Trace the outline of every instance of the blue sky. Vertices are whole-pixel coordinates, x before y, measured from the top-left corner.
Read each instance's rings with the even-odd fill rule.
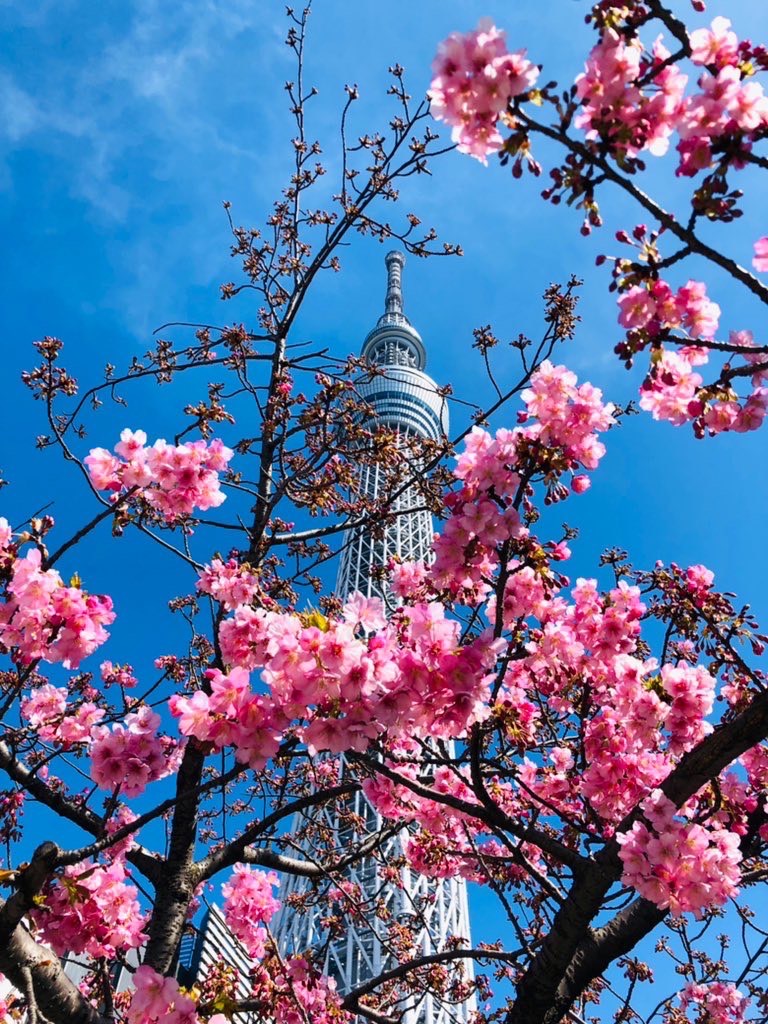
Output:
[[[34,449],[34,437],[46,429],[40,412],[18,382],[20,370],[32,364],[31,341],[48,333],[66,341],[66,362],[82,380],[95,378],[106,360],[122,365],[147,348],[153,328],[174,320],[256,323],[248,293],[224,307],[218,297],[218,284],[237,277],[222,202],[231,200],[236,223],[260,225],[290,172],[290,123],[282,84],[293,75],[281,4],[259,0],[40,1],[32,5],[8,0],[0,8],[0,36],[6,60],[0,75],[0,221],[6,252],[0,287],[1,365],[5,430],[0,467],[13,486],[0,495],[0,513],[18,521],[55,496],[54,516],[69,523],[90,510],[87,490],[71,468]],[[619,336],[606,270],[593,267],[596,254],[615,251],[611,233],[640,219],[617,198],[605,199],[606,229],[584,242],[577,213],[550,207],[538,198],[541,181],[513,181],[508,172],[453,153],[436,165],[434,177],[411,182],[402,204],[466,250],[463,259],[409,261],[405,271],[406,310],[428,344],[429,372],[440,382],[453,381],[457,394],[478,402],[490,396],[470,348],[473,327],[490,322],[501,339],[542,332],[540,294],[549,283],[575,273],[585,278],[581,329],[561,359],[620,404],[635,396],[641,374],[625,372],[611,352]],[[581,529],[572,574],[593,574],[601,549],[616,545],[628,549],[636,564],[650,566],[657,559],[707,563],[724,589],[734,591],[768,621],[766,586],[766,432],[696,442],[689,431],[654,423],[643,414],[608,436],[608,453],[589,493],[548,515],[553,535],[564,518]],[[405,65],[413,94],[424,92],[436,43],[452,30],[470,28],[487,13],[508,30],[510,42],[545,64],[544,79],[573,80],[592,41],[583,3],[572,0],[524,0],[516,4],[475,0],[366,1],[318,0],[311,19],[307,77],[320,91],[311,108],[309,134],[321,138],[329,166],[336,167],[336,131],[345,82],[356,82],[362,90],[354,121],[357,134],[382,126],[389,115],[386,68],[396,60]],[[300,320],[297,337],[331,346],[338,356],[357,349],[381,310],[384,290],[383,246],[358,239],[342,254],[343,274],[323,279]],[[119,590],[112,660],[140,660],[161,653],[148,643],[146,615],[160,612],[170,594],[156,577],[138,601],[150,570],[146,547],[129,542],[72,557],[62,571],[78,569],[93,590]],[[174,396],[154,388],[139,394],[128,411],[102,415],[89,442],[111,448],[121,425],[143,426],[152,437],[170,434],[177,419]],[[711,293],[723,308],[722,329],[750,327],[762,341],[766,317],[725,280],[707,272]],[[752,192],[743,222],[718,232],[719,245],[747,265],[753,239],[767,232],[762,193]],[[739,34],[768,40],[768,9],[762,0],[724,0],[692,23],[727,13]],[[681,195],[668,165],[650,181],[665,196]],[[516,366],[500,351],[499,374],[511,378]],[[453,411],[454,427],[463,424],[460,406]],[[512,409],[496,425],[514,421]]]

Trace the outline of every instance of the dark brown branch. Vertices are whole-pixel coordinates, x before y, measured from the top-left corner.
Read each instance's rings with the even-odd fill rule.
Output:
[[[6,743],[0,739],[0,769],[4,770],[11,779],[42,804],[62,817],[74,823],[84,830],[100,839],[103,834],[103,822],[93,811],[50,788],[47,784],[13,756]],[[152,855],[142,848],[135,848],[127,852],[127,859],[151,881],[157,881],[158,863]]]
[[[683,225],[670,213],[660,206],[631,180],[619,174],[607,160],[586,144],[576,140],[554,127],[537,122],[522,111],[516,109],[515,116],[529,131],[538,133],[560,144],[592,165],[599,168],[605,177],[628,194],[661,225],[698,255],[702,256],[719,267],[742,284],[762,302],[768,305],[768,288],[744,268],[718,250],[707,244]]]
[[[558,1024],[576,996],[589,982],[589,963],[600,973],[603,953],[598,953],[598,941],[602,942],[602,949],[618,948],[626,936],[642,937],[659,922],[642,900],[628,908],[613,931],[593,931],[591,926],[601,908],[606,895],[621,875],[622,868],[618,853],[619,848],[614,838],[596,857],[594,862],[574,884],[565,903],[556,915],[549,933],[518,986],[516,1000],[505,1019],[505,1024]],[[749,706],[730,721],[720,726],[683,757],[660,788],[678,808],[742,754],[768,736],[768,691],[755,697]],[[637,807],[619,826],[617,831],[625,832],[640,815]]]
[[[342,1007],[356,1013],[359,1008],[359,1000],[365,996],[374,993],[377,989],[391,981],[401,979],[422,967],[438,963],[446,963],[458,960],[483,960],[515,963],[522,950],[508,952],[499,950],[480,948],[447,950],[423,956],[400,964],[396,967],[382,973],[354,989],[346,995],[342,1003]]]
[[[34,940],[23,924],[23,918],[34,905],[35,900],[54,869],[60,850],[53,842],[46,842],[36,849],[29,864],[19,873],[14,894],[0,905],[0,969],[17,989],[27,993],[31,1020],[38,1012],[48,1019],[70,1021],[74,1024],[102,1024],[102,1018],[64,972],[57,956]]]
[[[209,878],[224,868],[232,866],[242,860],[246,850],[258,836],[268,832],[284,819],[302,811],[353,793],[360,789],[360,783],[348,782],[325,790],[318,790],[279,808],[244,831],[243,834],[223,848],[198,861],[195,867],[196,884]]]

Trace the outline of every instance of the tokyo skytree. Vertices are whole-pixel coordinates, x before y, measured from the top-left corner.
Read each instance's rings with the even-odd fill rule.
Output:
[[[466,883],[462,878],[430,879],[403,865],[399,885],[381,879],[379,867],[403,860],[402,832],[386,841],[376,857],[366,857],[345,870],[347,881],[359,886],[365,906],[379,909],[347,923],[342,936],[330,938],[321,924],[322,911],[292,913],[290,895],[298,899],[310,883],[294,875],[284,881],[283,909],[275,924],[275,937],[282,954],[288,955],[312,948],[327,950],[325,971],[336,979],[339,991],[343,995],[399,963],[390,947],[391,924],[403,923],[415,934],[415,957],[446,949],[449,938],[459,938],[461,946],[471,946]],[[358,387],[362,397],[373,408],[376,422],[397,431],[401,437],[416,434],[439,442],[448,432],[448,411],[434,381],[425,373],[426,351],[422,338],[404,314],[402,287],[403,254],[394,250],[385,257],[388,276],[385,309],[363,343],[361,357],[385,371]],[[406,489],[396,500],[394,515],[381,537],[363,529],[351,535],[341,557],[335,593],[343,599],[357,590],[367,597],[379,596],[390,602],[386,589],[370,571],[396,557],[404,561],[429,561],[433,533],[431,515],[427,510],[405,511],[416,502]],[[404,1024],[466,1024],[476,1007],[474,996],[462,1002],[450,1002],[429,993],[406,999],[393,1010]],[[365,824],[368,835],[382,829],[382,819],[359,791],[351,809]],[[360,467],[361,492],[375,498],[385,481],[385,468],[368,465]],[[324,811],[324,823],[335,831],[339,845],[350,837],[350,829],[341,825],[332,809]],[[466,962],[465,979],[471,982],[473,975],[471,960]]]

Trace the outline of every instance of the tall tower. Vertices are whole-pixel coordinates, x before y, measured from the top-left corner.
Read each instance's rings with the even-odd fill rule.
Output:
[[[422,339],[403,312],[402,273],[405,256],[394,250],[385,257],[388,274],[385,310],[363,343],[361,355],[369,364],[381,367],[382,373],[359,387],[360,396],[373,408],[376,422],[396,431],[402,437],[413,434],[438,441],[447,434],[449,424],[446,400],[438,394],[436,383],[425,373],[426,351]],[[394,555],[405,561],[424,561],[429,559],[433,532],[431,514],[426,510],[403,513],[417,503],[413,492],[405,491],[396,499],[393,509],[394,517],[382,538],[374,538],[369,531],[361,530],[350,538],[342,554],[335,592],[342,598],[357,591],[367,596],[387,596],[372,578],[371,569],[386,565]],[[379,494],[386,470],[381,465],[361,466],[361,491],[373,498]]]
[[[347,879],[359,887],[366,907],[379,909],[350,922],[344,934],[330,940],[317,913],[293,914],[288,897],[307,891],[307,880],[290,876],[283,888],[283,910],[276,922],[275,937],[282,953],[288,955],[313,947],[326,949],[326,971],[336,979],[342,995],[399,963],[392,948],[391,927],[402,922],[416,935],[416,956],[444,950],[452,936],[460,939],[462,945],[470,945],[466,882],[456,878],[433,880],[411,870],[407,865],[400,868],[400,886],[381,879],[379,868],[403,860],[402,833],[386,841],[377,857],[366,857],[347,869]],[[413,434],[439,441],[448,431],[448,411],[434,381],[424,372],[427,352],[420,336],[404,314],[402,290],[403,254],[394,250],[385,257],[388,274],[385,310],[364,341],[361,355],[384,371],[360,387],[361,395],[372,408],[377,422],[397,431],[402,438]],[[340,561],[336,592],[343,599],[354,592],[389,599],[383,587],[372,578],[371,568],[386,565],[394,555],[405,561],[429,561],[433,533],[431,516],[427,510],[409,511],[415,499],[404,490],[393,510],[396,514],[382,535],[375,538],[365,529],[351,536]],[[418,1000],[411,996],[396,1008],[403,1024],[466,1024],[476,1007],[474,997],[456,1004],[428,994]],[[353,810],[371,834],[382,827],[382,819],[360,791],[355,794]],[[374,498],[383,484],[385,470],[378,466],[361,466],[362,492]],[[343,830],[331,811],[324,811],[325,823],[344,841]],[[472,979],[471,962],[467,962],[467,978]]]

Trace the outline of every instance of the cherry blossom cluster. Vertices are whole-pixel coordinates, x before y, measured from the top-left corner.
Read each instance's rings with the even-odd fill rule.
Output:
[[[143,704],[139,709],[126,715],[123,722],[108,726],[95,726],[91,731],[91,776],[100,788],[112,791],[118,789],[123,796],[134,797],[142,793],[149,783],[164,777],[176,769],[182,750],[181,746],[169,738],[158,735],[157,730],[160,724],[160,716]]]
[[[768,784],[768,747],[763,744],[759,744],[742,754],[740,760],[746,769],[749,781],[758,792]]]
[[[713,164],[712,145],[724,136],[737,137],[745,147],[768,122],[768,101],[760,84],[749,79],[748,49],[739,43],[726,18],[716,18],[709,29],[700,29],[691,34],[692,62],[707,67],[698,81],[701,92],[686,98],[687,76],[679,70],[659,37],[648,54],[637,36],[628,37],[608,23],[588,57],[584,72],[576,78],[576,94],[582,105],[576,121],[590,139],[601,140],[621,160],[637,157],[644,149],[659,157],[667,152],[673,134],[678,133],[679,174],[692,176]],[[501,149],[504,143],[496,125],[512,99],[531,89],[539,70],[526,59],[524,50],[508,53],[504,33],[485,20],[474,32],[454,33],[440,45],[433,66],[434,77],[430,89],[434,116],[454,126],[454,139],[462,150],[484,161],[488,154]]]
[[[65,586],[57,570],[43,568],[40,549],[33,548],[22,557],[11,558],[11,577],[7,585],[7,599],[0,607],[0,645],[13,653],[14,660],[25,666],[39,659],[52,663],[61,662],[65,668],[77,668],[83,659],[107,640],[108,634],[105,627],[115,620],[112,602],[108,596],[89,594],[76,585]],[[7,532],[0,530],[0,541]],[[8,538],[3,546],[8,550]]]
[[[553,364],[545,359],[531,377],[529,388],[523,391],[521,397],[526,406],[528,420],[534,421],[522,428],[521,435],[528,442],[534,441],[551,449],[558,449],[570,470],[582,466],[588,469],[596,469],[605,452],[605,447],[597,438],[598,433],[606,431],[613,425],[615,408],[613,403],[603,403],[601,391],[589,383],[578,385],[576,376],[564,366]]]
[[[712,339],[717,331],[721,309],[707,296],[705,283],[690,280],[674,293],[668,283],[660,279],[652,279],[641,285],[631,287],[619,297],[619,324],[634,331],[642,330],[646,338],[655,338],[665,330],[681,328],[693,339]]]
[[[613,28],[608,28],[590,53],[584,71],[576,80],[577,95],[583,104],[576,121],[577,126],[586,129],[587,138],[608,140],[614,152],[633,158],[646,149],[655,155],[663,155],[669,147],[669,142],[684,107],[684,93],[688,78],[673,64],[664,64],[671,55],[659,38],[654,44],[652,54],[648,58],[638,37],[628,40]],[[640,83],[649,73],[655,72],[644,88]]]
[[[447,589],[453,598],[472,604],[480,603],[491,590],[489,580],[498,566],[499,558],[496,546],[511,538],[522,536],[525,532],[512,499],[521,483],[516,468],[519,461],[516,432],[502,429],[494,436],[475,426],[466,439],[464,450],[458,455],[454,476],[463,483],[460,489],[446,495],[444,500],[451,514],[433,541],[434,561],[428,572],[437,590]],[[503,504],[493,498],[490,491],[502,498]]]
[[[445,606],[436,602],[417,603],[387,624],[381,600],[355,597],[345,605],[343,620],[266,611],[242,604],[220,626],[219,637],[223,658],[231,667],[226,674],[211,669],[207,674],[207,687],[188,696],[174,695],[168,703],[182,733],[218,747],[233,746],[238,760],[259,767],[276,752],[283,731],[296,723],[310,751],[365,750],[373,739],[387,731],[392,735],[458,736],[487,714],[490,676],[501,644],[486,631],[470,643],[459,645],[460,624],[446,617]],[[260,668],[267,693],[252,692],[248,671]]]
[[[622,582],[607,594],[600,593],[594,580],[578,580],[572,592],[572,604],[562,598],[544,566],[521,566],[512,559],[506,586],[502,626],[527,635],[526,655],[511,662],[492,712],[514,742],[523,748],[536,745],[538,717],[536,703],[543,697],[557,714],[577,714],[584,719],[583,738],[586,768],[578,770],[568,749],[552,751],[550,765],[525,760],[519,770],[520,783],[548,809],[556,808],[576,819],[584,818],[584,801],[602,818],[607,835],[614,825],[666,777],[680,755],[690,749],[712,729],[706,719],[712,709],[716,681],[704,668],[683,661],[658,667],[653,659],[640,660],[635,654],[645,608],[638,589]],[[679,572],[694,601],[705,601],[712,584],[712,573],[698,565]],[[589,694],[589,705],[583,705],[583,692]]]
[[[768,236],[763,236],[754,243],[754,256],[752,261],[754,269],[761,273],[768,273]]]
[[[417,822],[426,829],[437,832],[441,831],[441,821],[446,814],[452,818],[452,826],[461,821],[472,827],[472,820],[470,816],[438,802],[412,792],[405,784],[394,781],[384,775],[375,775],[364,782],[363,787],[366,796],[384,817]],[[449,794],[474,806],[476,799],[468,783],[466,770],[454,771],[446,766],[438,766],[428,786],[434,793]],[[418,781],[419,775],[418,761],[419,757],[418,746],[414,741],[406,739],[389,746],[390,756],[386,762],[388,768],[395,770],[400,779]]]
[[[126,1024],[202,1024],[202,1020],[198,1015],[196,1001],[187,993],[181,990],[176,978],[163,976],[147,965],[142,965],[133,974],[133,989],[126,1012]],[[223,1013],[216,1013],[207,1019],[207,1024],[228,1024],[228,1019]]]
[[[43,939],[48,942],[57,954],[73,953],[113,959],[117,951],[139,948],[148,939],[143,930],[147,921],[140,908],[137,889],[129,882],[124,862],[120,857],[115,857],[110,864],[102,865],[89,860],[68,867],[43,890],[43,904],[32,911],[31,916]]]
[[[697,91],[687,96],[688,79],[659,37],[648,52],[638,36],[627,6],[600,21],[600,36],[574,86],[580,105],[574,124],[622,165],[635,162],[644,150],[658,156],[666,154],[673,136],[677,136],[678,175],[690,177],[716,167],[694,198],[694,209],[709,214],[707,201],[728,214],[733,197],[718,198],[725,188],[716,177],[726,167],[746,167],[752,146],[768,131],[768,97],[755,75],[766,68],[765,50],[738,39],[726,18],[716,17],[710,26],[690,33],[690,61],[701,70]],[[691,421],[696,435],[751,431],[761,425],[768,411],[768,372],[755,369],[751,393],[740,398],[731,383],[707,389],[695,367],[707,362],[706,345],[670,351],[661,344],[672,331],[683,331],[689,341],[714,342],[720,311],[701,282],[689,281],[675,291],[655,274],[639,284],[634,273],[620,286],[620,322],[629,332],[616,351],[628,358],[651,342],[654,346],[650,371],[642,387],[640,406],[657,418],[679,425]],[[479,33],[455,34],[441,46],[434,68],[434,115],[454,125],[457,139],[468,132],[472,142],[459,147],[481,157],[504,146],[496,124],[510,98],[493,89],[493,104],[482,88],[467,87],[465,77],[474,82],[496,81],[496,68],[505,51],[502,32],[491,26],[482,38],[489,48],[478,44]],[[551,171],[556,185],[543,194],[557,202],[569,188],[588,212],[585,230],[600,221],[590,188],[581,187],[582,170],[568,166]],[[768,272],[768,235],[756,240],[753,265],[759,273]],[[527,146],[514,136],[514,147]],[[754,357],[765,367],[765,356]]]
[[[701,606],[711,591],[714,581],[714,574],[702,564],[695,564],[684,569],[685,586],[687,593],[697,606]],[[673,562],[671,568],[676,571],[679,567]]]
[[[660,679],[663,690],[670,701],[664,721],[665,728],[669,736],[668,747],[670,754],[679,755],[690,750],[714,728],[705,720],[713,708],[716,684],[715,679],[701,666],[692,666],[681,660],[676,666],[665,665],[661,668]]]
[[[408,822],[419,827],[410,829],[403,843],[403,850],[412,869],[429,877],[442,878],[459,876],[478,884],[488,884],[491,878],[506,884],[516,884],[526,877],[525,870],[496,839],[485,834],[487,830],[480,820],[436,799],[415,794],[404,784],[394,782],[385,776],[379,775],[365,781],[363,786],[366,797],[385,819]],[[433,793],[462,800],[472,808],[478,801],[469,785],[468,771],[454,771],[446,766],[439,766],[428,784]],[[418,746],[411,741],[405,740],[390,746],[393,758],[386,763],[400,778],[418,781]],[[523,823],[530,814],[530,808],[517,800],[511,784],[493,778],[490,785],[496,803]],[[541,850],[532,843],[523,843],[518,853],[541,873],[547,873]]]
[[[7,557],[12,544],[13,536],[13,532],[8,520],[4,517],[0,517],[0,555]]]
[[[505,591],[503,625],[509,630],[526,630],[525,656],[510,664],[504,683],[514,695],[510,700],[502,688],[495,710],[519,745],[534,746],[537,723],[535,707],[527,708],[524,719],[505,711],[505,701],[525,709],[522,697],[532,704],[543,696],[557,714],[578,714],[582,721],[585,768],[578,770],[564,753],[548,767],[529,761],[519,771],[527,790],[549,805],[580,819],[583,799],[605,821],[605,833],[665,778],[679,756],[689,750],[712,730],[706,718],[712,712],[716,681],[704,668],[681,661],[659,667],[654,659],[638,659],[636,649],[645,610],[638,588],[621,583],[606,594],[600,593],[594,580],[578,580],[572,592],[572,604],[561,597],[551,582],[545,587],[541,572],[513,567]],[[712,584],[712,574],[702,566],[692,566],[681,575],[694,598],[703,599]],[[582,703],[586,692],[590,704]]]
[[[640,406],[658,420],[666,420],[677,426],[692,421],[696,433],[756,430],[762,423],[768,409],[768,373],[760,367],[765,363],[765,356],[749,350],[757,347],[751,331],[731,331],[727,343],[743,351],[733,355],[756,367],[752,378],[752,393],[741,401],[731,386],[708,389],[694,368],[707,365],[709,352],[706,342],[714,339],[720,318],[720,307],[707,296],[706,285],[691,280],[676,292],[664,281],[654,278],[648,279],[622,291],[618,303],[618,322],[628,330],[627,339],[615,347],[627,357],[652,342],[650,370],[641,388]],[[666,347],[662,341],[674,330],[683,331],[690,339],[703,341],[703,345],[685,345],[677,349]],[[634,229],[633,238],[642,246],[650,244],[645,236],[645,225],[641,224]],[[619,231],[617,238],[630,245],[635,244],[626,231]],[[618,260],[617,267],[625,265]]]
[[[640,662],[636,657],[622,656],[614,660],[609,674],[595,680],[594,696],[600,707],[599,713],[590,720],[585,728],[584,746],[587,763],[581,782],[581,792],[602,817],[610,821],[619,820],[646,794],[664,779],[672,767],[672,758],[687,751],[713,729],[705,719],[712,709],[716,682],[701,666],[693,667],[683,662],[662,666],[654,687],[655,661]]]
[[[426,586],[428,578],[427,566],[422,561],[412,562],[393,562],[389,566],[390,589],[395,596],[403,600],[416,600],[423,599],[426,595]]]
[[[545,762],[523,758],[516,775],[520,788],[493,783],[494,799],[520,821],[534,808],[539,815],[563,815],[593,830],[596,813],[607,837],[621,820],[666,778],[678,759],[712,730],[707,718],[712,712],[716,681],[703,667],[682,660],[659,667],[655,660],[636,656],[641,623],[646,611],[638,587],[622,582],[603,595],[594,580],[577,580],[570,603],[559,594],[559,587],[544,561],[524,566],[513,559],[509,564],[501,626],[523,636],[525,655],[511,662],[489,714],[521,750],[537,747],[542,698],[555,715],[578,715],[582,725],[584,767],[578,764],[569,746],[551,749]],[[421,828],[408,840],[408,857],[413,867],[430,875],[457,873],[486,882],[490,863],[499,876],[511,880],[509,864],[499,873],[504,850],[497,855],[473,822],[436,801],[422,801],[406,788],[380,778],[366,785],[367,796],[383,816],[417,823]],[[711,816],[711,825],[738,832],[755,804],[751,789],[737,779],[723,776],[719,782],[728,804]],[[692,602],[708,602],[714,576],[702,565],[676,571]],[[475,798],[460,774],[437,772],[432,786],[472,804]],[[409,751],[404,739],[388,749],[400,753],[390,765],[403,778],[415,777],[418,752]],[[467,447],[473,457],[479,440],[485,453],[492,440],[479,432]],[[462,452],[458,471],[466,478],[477,465]],[[706,875],[714,858],[708,841],[701,850]],[[482,863],[474,851],[478,841],[482,842]],[[491,471],[498,480],[498,463]],[[496,618],[492,601],[488,613]],[[713,843],[722,843],[719,831]]]
[[[619,323],[628,330],[626,341],[619,344],[617,350],[629,355],[653,342],[650,370],[641,388],[640,406],[656,419],[665,420],[677,425],[693,421],[697,433],[743,432],[755,429],[761,425],[768,409],[768,372],[756,365],[751,378],[752,390],[745,401],[741,401],[731,387],[707,391],[702,377],[694,368],[708,364],[709,351],[706,345],[686,345],[673,350],[658,341],[674,330],[681,330],[691,339],[705,342],[714,338],[719,323],[720,307],[708,298],[704,283],[689,281],[675,292],[661,279],[649,278],[624,290],[619,296]],[[756,346],[750,331],[731,331],[728,344],[743,350],[743,358],[746,364],[764,364],[764,356],[748,351]],[[635,238],[643,242],[645,227],[639,224],[634,233]],[[624,232],[619,232],[620,239],[630,244],[630,237]]]
[[[341,1008],[341,1000],[337,992],[335,980],[319,973],[305,956],[292,956],[279,963],[271,961],[258,968],[251,975],[252,990],[251,997],[269,1007],[269,1017],[277,1024],[303,1024],[306,1020],[315,1024],[352,1024],[354,1016]]]
[[[26,797],[24,789],[8,789],[0,791],[0,841],[7,846],[12,841],[20,838],[20,820],[23,814]]]
[[[273,895],[273,887],[280,885],[276,873],[253,870],[248,865],[236,865],[232,876],[221,888],[225,899],[224,916],[232,932],[242,943],[252,958],[261,960],[265,953],[268,932],[262,925],[268,924],[280,907],[280,902]]]
[[[453,598],[476,605],[490,593],[490,580],[499,564],[498,547],[508,540],[525,536],[516,507],[522,465],[529,474],[539,468],[548,484],[547,502],[558,500],[569,493],[561,478],[563,474],[582,468],[595,469],[606,450],[597,434],[608,429],[614,421],[614,406],[603,402],[601,392],[587,383],[578,386],[576,376],[565,368],[543,360],[521,397],[527,408],[520,415],[521,427],[498,430],[494,436],[476,426],[467,437],[453,474],[463,485],[444,499],[451,514],[434,542],[435,560],[429,572],[436,589],[447,589]],[[572,489],[581,494],[589,485],[589,477],[580,473],[572,479]]]
[[[647,688],[646,679],[654,664],[646,665],[634,657],[625,655],[616,659],[595,695],[599,711],[586,725],[584,743],[586,766],[580,784],[581,793],[602,818],[610,822],[619,820],[670,773],[671,759],[661,748],[660,730],[669,709],[657,693]]]
[[[105,834],[112,836],[121,829],[133,823],[138,817],[130,808],[121,804],[105,824]],[[133,836],[129,833],[121,839],[111,844],[105,855],[113,859],[123,857],[127,851],[134,848],[137,844]]]
[[[496,28],[489,19],[482,19],[476,30],[465,34],[454,33],[441,43],[432,66],[434,75],[429,92],[433,115],[453,126],[452,136],[459,150],[486,162],[487,155],[502,148],[503,141],[496,124],[512,98],[528,92],[536,81],[540,70],[525,57],[526,50],[508,52],[504,33]]]
[[[100,666],[100,676],[103,683],[106,688],[116,685],[123,689],[129,689],[134,688],[137,684],[137,680],[130,665],[116,665],[109,661],[103,661]]]
[[[721,906],[738,893],[741,857],[739,834],[710,824],[700,825],[680,818],[674,804],[659,790],[654,790],[640,806],[651,828],[642,821],[636,821],[629,832],[617,835],[623,867],[622,882],[633,887],[644,897],[663,909],[669,908],[673,915],[691,911],[697,919],[708,909]]]
[[[700,92],[686,98],[687,76],[668,60],[671,54],[658,38],[647,56],[638,37],[628,38],[611,26],[606,28],[588,58],[584,73],[575,81],[582,108],[576,123],[587,130],[587,137],[609,143],[612,153],[620,158],[635,157],[644,149],[657,156],[666,154],[672,134],[678,133],[679,175],[693,176],[713,164],[713,144],[724,136],[739,137],[744,147],[768,121],[768,101],[760,84],[748,78],[749,72],[741,69],[746,57],[726,18],[715,18],[710,29],[698,29],[690,35],[692,63],[708,67],[698,80]]]
[[[741,401],[731,388],[723,397],[705,395],[702,389],[703,379],[692,367],[708,363],[707,349],[687,346],[676,351],[662,348],[653,357],[650,373],[641,387],[640,407],[651,413],[655,419],[666,420],[676,425],[693,421],[697,433],[715,434],[727,431],[748,432],[761,426],[768,411],[768,371],[757,369],[752,376],[753,390],[745,400]],[[729,342],[737,345],[746,334],[751,338],[750,332],[731,332]]]
[[[225,674],[215,668],[206,672],[207,688],[195,691],[189,698],[176,694],[170,698],[169,705],[172,714],[178,718],[181,733],[220,749],[230,746],[234,747],[238,761],[259,769],[278,751],[281,731],[286,725],[285,716],[271,706],[265,695],[252,693],[248,671],[238,665]]]
[[[749,787],[752,793],[763,794],[768,786],[768,747],[763,744],[758,744],[743,754],[739,760],[746,771]],[[759,834],[763,841],[768,842],[768,824],[764,824],[760,827]],[[757,804],[753,795],[751,805],[745,801],[744,806],[747,811],[753,810]]]
[[[504,683],[535,699],[543,695],[558,714],[572,714],[580,692],[578,681],[591,695],[584,735],[588,766],[579,774],[567,757],[559,755],[549,769],[529,762],[520,775],[529,790],[555,806],[565,808],[563,802],[586,798],[607,822],[621,817],[629,802],[645,795],[668,771],[668,760],[659,752],[661,737],[657,734],[665,715],[661,700],[646,689],[645,678],[651,668],[633,656],[640,632],[640,622],[645,611],[638,589],[623,582],[603,596],[594,580],[577,580],[571,604],[553,591],[546,599],[538,588],[532,590],[535,601],[529,609],[515,600],[504,605],[507,628],[519,628],[526,615],[536,617],[527,627],[526,656],[512,663]],[[513,718],[515,740],[522,743],[527,737]],[[511,579],[520,578],[523,589],[530,574],[514,572]]]
[[[675,125],[680,137],[678,149],[681,158],[677,174],[692,176],[713,164],[713,145],[725,136],[736,137],[742,150],[747,151],[757,132],[768,125],[768,100],[760,83],[749,78],[742,65],[746,65],[747,54],[740,51],[739,43],[726,18],[715,18],[710,29],[697,30],[690,34],[693,64],[704,65],[717,71],[714,75],[707,69],[697,81],[701,92],[689,97],[678,114]],[[738,158],[733,162],[738,166]]]
[[[220,487],[219,474],[225,471],[233,452],[217,439],[210,442],[199,440],[174,446],[161,439],[148,448],[145,431],[124,429],[114,455],[102,448],[94,448],[84,460],[94,488],[118,493],[135,490],[171,524],[191,515],[196,510],[206,510],[220,506],[226,498]]]
[[[549,575],[522,563],[513,557],[508,564],[509,575],[505,585],[501,621],[506,630],[513,628],[518,620],[533,617],[540,617],[548,607],[547,601],[550,591],[550,582]],[[496,597],[490,597],[488,604],[488,614],[492,619],[496,619]]]
[[[689,982],[679,995],[681,1010],[695,1013],[694,1024],[744,1024],[750,1001],[734,984],[719,981],[707,983],[699,983]]]
[[[249,1001],[268,1007],[269,1019],[277,1024],[352,1024],[353,1015],[343,1010],[334,980],[318,972],[306,956],[292,956],[279,959],[269,956],[251,971]],[[221,979],[216,979],[217,965],[213,964],[202,984],[189,992],[181,989],[175,978],[162,976],[147,965],[139,967],[133,977],[134,987],[126,1013],[126,1024],[228,1024],[229,1017],[221,1012],[208,1016],[210,1005],[215,1005]]]
[[[247,566],[238,564],[235,559],[229,559],[226,563],[214,558],[210,565],[206,565],[200,575],[196,586],[199,592],[209,595],[224,606],[227,611],[231,611],[239,605],[252,603],[257,594],[263,597],[257,576]]]
[[[72,707],[68,702],[68,689],[61,687],[56,687],[50,684],[44,684],[33,689],[28,697],[21,701],[20,712],[43,741],[56,743],[67,749],[73,744],[89,742],[92,728],[98,724],[105,715],[105,711],[89,700]]]

